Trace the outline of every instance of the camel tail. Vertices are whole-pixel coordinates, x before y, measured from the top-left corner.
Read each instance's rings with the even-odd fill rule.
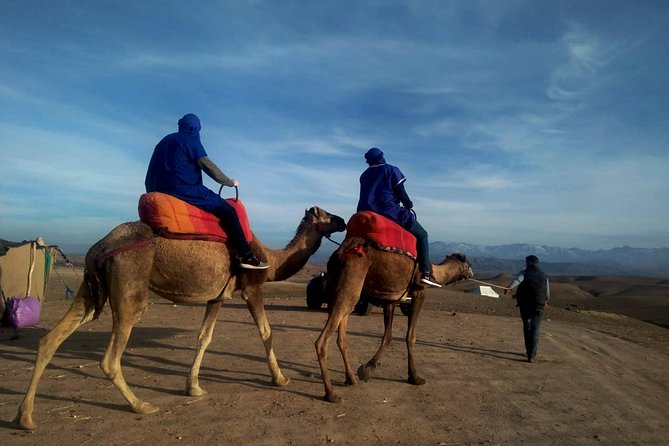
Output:
[[[83,301],[85,312],[85,319],[88,321],[93,320],[97,320],[105,305],[108,299],[108,293],[104,293],[104,284],[102,282],[104,275],[102,274],[103,262],[97,262],[97,254],[99,250],[99,246],[95,245],[87,254],[86,259],[86,263],[83,275],[83,281],[75,298],[75,300]]]
[[[108,299],[108,295],[103,291],[104,287],[101,281],[101,276],[98,271],[90,271],[88,268],[84,273],[84,280],[80,290],[81,296],[84,300],[87,313],[93,309],[94,311],[92,320],[97,320],[99,317]]]

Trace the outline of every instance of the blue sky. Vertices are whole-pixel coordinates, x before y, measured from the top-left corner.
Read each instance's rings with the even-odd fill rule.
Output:
[[[196,113],[202,121],[202,141],[209,155],[228,176],[236,178],[256,236],[272,247],[284,246],[293,235],[306,207],[318,205],[347,219],[355,210],[364,151],[379,146],[407,177],[406,188],[430,240],[491,245],[525,243],[592,249],[669,246],[669,81],[669,2],[627,1],[197,1],[61,1],[3,0],[0,15],[0,237],[16,241],[43,235],[48,242],[80,253],[120,223],[138,219],[136,207],[153,147],[164,135],[176,131],[176,122],[184,113]]]

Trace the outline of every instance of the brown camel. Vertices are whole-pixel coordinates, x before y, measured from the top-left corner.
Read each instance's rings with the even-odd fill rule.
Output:
[[[356,385],[356,379],[348,358],[348,342],[346,336],[348,317],[362,293],[371,302],[382,306],[384,311],[384,332],[380,348],[370,360],[359,368],[358,375],[361,380],[368,381],[383,352],[392,340],[392,324],[395,307],[404,296],[408,295],[412,296],[406,339],[408,354],[408,382],[415,385],[422,385],[426,381],[417,374],[414,362],[414,350],[416,338],[416,322],[425,298],[425,290],[418,280],[419,273],[414,260],[405,255],[378,249],[370,245],[365,239],[358,237],[346,238],[342,245],[331,257],[328,263],[328,293],[331,299],[328,308],[329,315],[325,326],[315,343],[325,389],[324,399],[330,402],[341,402],[341,398],[335,392],[329,376],[327,352],[329,340],[335,330],[338,330],[337,344],[341,353],[345,367],[346,385]],[[473,272],[470,264],[462,254],[451,254],[442,263],[432,266],[434,276],[440,284],[447,284],[473,277]]]
[[[197,352],[187,383],[187,392],[191,394],[204,394],[198,383],[199,367],[205,350],[211,339],[217,313],[223,299],[230,299],[234,290],[239,289],[257,326],[264,344],[273,385],[286,385],[289,381],[281,372],[272,349],[272,336],[263,305],[261,286],[266,280],[281,280],[299,271],[320,245],[322,237],[345,230],[344,220],[317,207],[312,207],[306,211],[293,239],[284,249],[276,251],[270,250],[254,238],[252,247],[259,256],[271,264],[268,270],[243,270],[237,267],[231,251],[226,244],[207,241],[177,240],[155,237],[150,227],[141,222],[130,222],[119,225],[87,252],[84,281],[67,313],[49,333],[40,340],[35,366],[28,390],[14,420],[20,428],[33,429],[37,427],[32,417],[37,386],[46,367],[62,342],[82,324],[97,318],[109,299],[113,321],[111,339],[99,366],[127,400],[133,412],[143,414],[156,412],[159,408],[138,398],[126,384],[121,369],[121,359],[133,326],[149,306],[149,290],[175,303],[208,303],[205,317],[198,336]]]

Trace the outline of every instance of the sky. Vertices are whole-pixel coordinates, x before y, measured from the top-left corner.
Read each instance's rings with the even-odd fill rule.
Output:
[[[236,179],[255,235],[272,248],[284,247],[293,236],[306,208],[315,205],[348,219],[356,210],[365,150],[379,146],[389,163],[400,167],[419,219],[433,241],[494,245],[528,243],[568,248],[605,249],[621,246],[654,248],[669,247],[669,1],[398,1],[394,0],[280,1],[66,1],[2,0],[0,10],[0,238],[17,241],[33,239],[39,235],[73,253],[83,252],[121,222],[138,220],[137,205],[152,150],[162,137],[177,130],[177,120],[186,113],[196,113],[202,121],[201,139],[208,155],[228,176]],[[204,183],[217,192],[218,185],[207,178]],[[234,190],[226,187],[221,195],[234,196]]]

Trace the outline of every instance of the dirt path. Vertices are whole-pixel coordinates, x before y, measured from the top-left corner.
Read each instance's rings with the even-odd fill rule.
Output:
[[[372,379],[355,387],[343,387],[343,367],[334,339],[330,351],[331,376],[344,403],[335,405],[322,401],[323,387],[313,344],[325,322],[326,313],[305,310],[302,296],[273,298],[269,289],[267,307],[274,334],[276,352],[284,373],[293,380],[286,388],[272,388],[258,333],[243,302],[237,298],[223,306],[214,340],[204,360],[200,382],[209,394],[200,398],[184,396],[185,379],[194,354],[195,335],[203,314],[203,307],[176,306],[157,300],[134,330],[123,362],[126,380],[139,396],[160,406],[160,412],[145,417],[131,413],[120,394],[97,366],[105,348],[111,323],[109,308],[99,321],[86,325],[63,344],[41,382],[34,415],[40,429],[34,432],[17,431],[11,422],[27,386],[38,340],[66,310],[62,299],[46,303],[41,326],[24,332],[19,340],[8,341],[9,331],[0,331],[0,445],[191,445],[202,444],[293,445],[341,444],[354,445],[584,444],[666,444],[669,432],[669,353],[666,330],[646,324],[655,337],[639,339],[609,335],[613,323],[590,315],[590,326],[551,318],[544,323],[538,364],[524,362],[520,321],[514,317],[461,313],[429,305],[419,319],[417,368],[428,384],[418,387],[406,384],[405,316],[396,316],[394,341]],[[368,360],[379,345],[382,328],[382,312],[377,308],[369,317],[350,316],[349,335],[352,363],[356,366]]]

